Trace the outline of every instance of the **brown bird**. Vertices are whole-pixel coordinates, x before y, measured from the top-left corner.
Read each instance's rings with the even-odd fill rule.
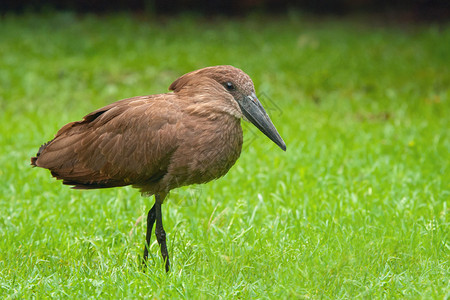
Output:
[[[53,176],[76,189],[93,189],[117,187],[131,185],[147,196],[155,195],[155,203],[148,213],[146,239],[144,250],[144,261],[146,263],[153,225],[156,219],[155,234],[168,272],[170,264],[166,244],[166,236],[162,221],[161,206],[170,190],[187,185],[205,183],[225,175],[240,156],[243,138],[240,122],[242,118],[251,122],[285,152],[286,146],[255,94],[254,86],[250,77],[241,70],[231,66],[213,66],[184,74],[169,86],[170,93],[137,97],[121,100],[99,109],[85,116],[83,120],[67,124],[58,131],[54,139],[41,146],[36,156],[31,158],[31,165],[51,170]]]

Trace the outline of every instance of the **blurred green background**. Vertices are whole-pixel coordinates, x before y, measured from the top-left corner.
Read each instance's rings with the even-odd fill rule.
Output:
[[[0,236],[0,294],[3,298],[164,298],[402,298],[445,299],[449,297],[449,244],[448,239],[449,149],[450,28],[448,24],[389,22],[377,17],[357,16],[313,16],[291,11],[280,15],[252,14],[242,17],[205,17],[195,14],[181,14],[174,17],[127,13],[93,15],[62,12],[3,15],[0,20]],[[153,239],[149,269],[145,274],[139,270],[145,232],[144,220],[153,200],[128,187],[108,190],[74,191],[51,178],[48,171],[29,167],[29,158],[67,122],[78,120],[91,111],[117,100],[134,96],[166,92],[169,85],[182,74],[202,67],[228,63],[240,68],[252,77],[258,94],[287,145],[286,154],[249,124],[244,123],[245,144],[241,158],[225,177],[211,183],[174,190],[162,208],[173,272],[165,274],[157,245]]]

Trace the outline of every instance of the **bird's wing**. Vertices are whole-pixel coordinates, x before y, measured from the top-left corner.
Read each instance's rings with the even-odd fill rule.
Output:
[[[180,113],[174,101],[175,94],[162,94],[153,96],[125,99],[104,107],[85,116],[83,120],[67,124],[59,130],[54,139],[41,147],[35,160],[35,165],[49,169],[56,178],[63,179],[65,184],[74,185],[78,188],[96,188],[120,186],[131,184],[141,184],[145,182],[159,180],[166,172],[172,154],[175,150],[177,145],[176,136],[177,122],[180,118]]]

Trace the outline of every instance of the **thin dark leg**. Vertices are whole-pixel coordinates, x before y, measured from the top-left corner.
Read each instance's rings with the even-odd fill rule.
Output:
[[[149,210],[147,218],[147,224],[146,241],[144,249],[143,260],[143,264],[145,265],[147,261],[148,255],[148,250],[150,246],[150,242],[152,233],[153,226],[156,219],[156,215],[155,210],[156,212],[156,202],[150,210]]]
[[[170,264],[169,259],[166,243],[166,234],[163,227],[161,210],[161,206],[162,202],[159,198],[157,194],[155,197],[156,215],[156,225],[155,234],[158,242],[160,246],[161,250],[162,257],[165,262],[165,268],[166,272],[169,272],[169,268]]]

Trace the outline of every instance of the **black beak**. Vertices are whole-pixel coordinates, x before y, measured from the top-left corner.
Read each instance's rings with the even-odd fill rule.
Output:
[[[240,107],[246,119],[250,121],[253,124],[270,139],[276,144],[284,151],[286,151],[286,145],[261,104],[254,93],[250,96],[245,97],[242,101],[238,101]]]

